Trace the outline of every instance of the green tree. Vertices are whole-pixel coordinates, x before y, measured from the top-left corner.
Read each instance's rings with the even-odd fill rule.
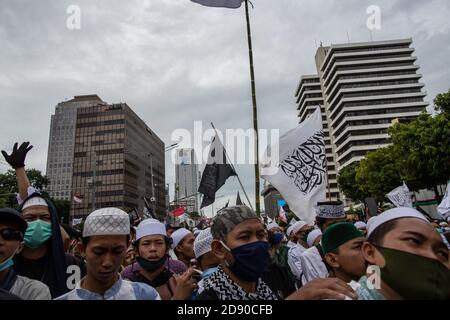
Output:
[[[390,135],[395,148],[396,158],[401,175],[411,189],[415,190],[426,189],[432,189],[435,193],[436,198],[439,202],[441,198],[437,185],[446,184],[450,176],[450,92],[438,95],[435,100],[435,109],[441,113],[435,116],[424,113],[419,116],[417,120],[404,124],[397,124],[390,129]]]
[[[17,207],[17,203],[15,195],[18,191],[18,190],[15,172],[14,170],[9,170],[5,173],[0,175],[0,198],[5,202],[6,206],[11,207]],[[48,198],[49,194],[45,190],[50,182],[49,179],[38,170],[34,169],[30,169],[26,171],[31,185],[35,188],[41,191],[44,196]]]
[[[69,223],[69,222],[71,203],[69,200],[62,200],[51,198],[50,201],[52,202],[56,209],[56,211],[60,220],[60,222]]]
[[[402,180],[400,176],[393,145],[373,151],[368,153],[365,158],[361,161],[356,173],[356,179],[359,189],[366,194],[375,198],[381,204],[385,199],[386,194],[401,184]]]
[[[438,94],[434,100],[435,110],[439,112],[445,116],[449,119],[450,119],[450,88],[449,91],[445,93]]]
[[[363,202],[365,198],[369,196],[369,194],[361,190],[356,180],[356,174],[358,169],[360,165],[360,162],[355,162],[340,170],[338,175],[337,180],[340,190],[344,193],[346,197],[348,197],[354,201],[361,201]]]

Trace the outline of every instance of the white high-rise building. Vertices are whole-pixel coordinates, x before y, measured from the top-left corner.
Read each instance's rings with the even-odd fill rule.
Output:
[[[337,179],[337,175],[335,167],[335,163],[329,131],[329,126],[324,103],[321,87],[320,79],[318,75],[307,75],[302,76],[296,92],[296,99],[298,113],[299,123],[303,122],[309,115],[315,111],[317,107],[321,107],[323,125],[325,137],[327,164],[327,185],[326,198],[329,200],[336,201],[339,197],[339,191],[336,179]]]
[[[428,104],[424,100],[426,93],[423,89],[425,85],[419,81],[423,76],[418,72],[419,68],[412,44],[412,39],[340,44],[318,48],[315,58],[317,75],[303,76],[296,93],[300,122],[304,119],[314,106],[323,104],[324,128],[328,129],[330,146],[332,151],[331,158],[327,152],[329,181],[334,185],[336,180],[332,180],[341,169],[354,162],[363,159],[367,152],[388,146],[390,142],[388,130],[396,120],[407,121],[416,119],[421,112],[425,110]],[[330,165],[334,166],[334,173],[331,173]],[[332,188],[332,193],[337,189]]]
[[[195,154],[194,149],[178,149],[176,152],[176,166],[175,164],[176,176],[175,201],[178,204],[186,207],[187,212],[198,212],[199,208],[199,197],[197,194],[199,185],[198,166],[195,160]]]

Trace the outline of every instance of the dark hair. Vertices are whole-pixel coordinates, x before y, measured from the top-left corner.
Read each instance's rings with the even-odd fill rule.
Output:
[[[274,233],[271,231],[267,231],[268,237],[268,241],[269,243],[272,247],[276,245],[275,240]]]
[[[394,219],[386,222],[376,228],[370,235],[367,240],[371,243],[375,245],[382,246],[384,241],[384,238],[386,234],[394,229],[396,225],[398,219]]]
[[[316,225],[320,228],[318,229],[322,229],[323,226],[327,220],[327,219],[319,217],[316,217]]]
[[[86,248],[90,238],[92,237],[83,237],[82,239],[82,243],[85,248]],[[126,235],[127,237],[127,241],[126,239],[127,245],[130,239],[130,235]]]

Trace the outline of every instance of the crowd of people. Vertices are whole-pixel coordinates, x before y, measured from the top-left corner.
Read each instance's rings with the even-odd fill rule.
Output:
[[[131,224],[129,215],[119,208],[101,208],[88,214],[81,233],[67,225],[60,225],[55,208],[51,202],[30,186],[25,169],[25,158],[30,146],[22,145],[10,155],[3,153],[7,162],[15,169],[19,192],[17,209],[0,208],[0,299],[49,300],[314,300],[363,300],[450,299],[449,226],[443,221],[436,224],[413,208],[396,208],[388,210],[363,222],[348,221],[343,204],[339,202],[317,202],[316,220],[313,225],[299,220],[284,228],[273,221],[266,223],[249,207],[241,205],[224,208],[212,219],[212,223],[201,230],[178,228],[155,219],[145,219],[136,226]]]

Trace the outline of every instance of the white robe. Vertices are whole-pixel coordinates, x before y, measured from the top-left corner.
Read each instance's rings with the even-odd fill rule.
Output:
[[[289,240],[287,244],[285,245],[290,248],[296,246],[296,243],[293,242]]]
[[[300,244],[297,244],[289,249],[288,254],[288,264],[291,270],[291,271],[296,278],[297,280],[301,280],[302,273],[301,256],[307,249]]]
[[[302,280],[302,284],[304,285],[314,279],[319,278],[329,278],[329,273],[324,262],[323,261],[321,256],[317,248],[314,246],[305,251],[301,256],[301,262],[303,274]]]

